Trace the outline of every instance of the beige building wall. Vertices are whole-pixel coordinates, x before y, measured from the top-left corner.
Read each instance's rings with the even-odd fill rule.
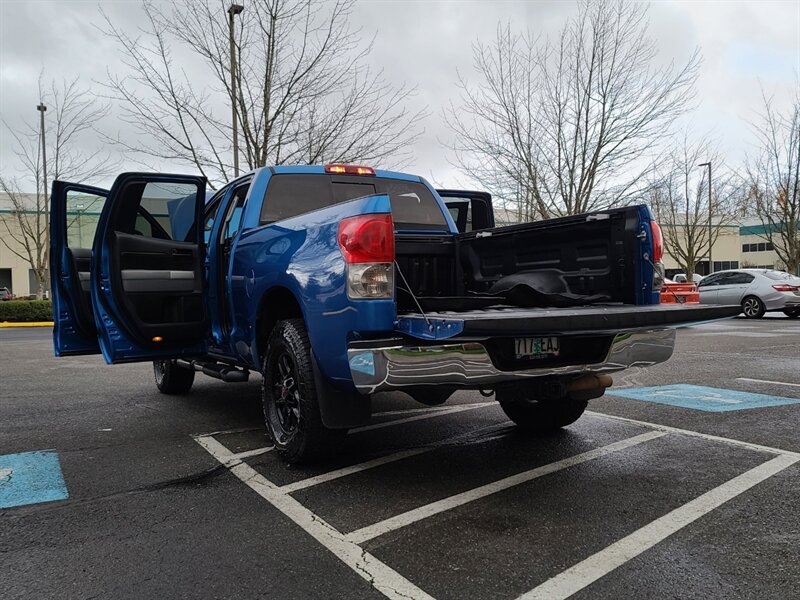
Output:
[[[17,296],[26,296],[31,294],[29,283],[29,274],[30,264],[17,256],[6,247],[5,243],[0,243],[0,288],[10,283],[11,292]],[[6,213],[0,213],[0,219],[7,223],[16,236],[20,235],[19,224],[15,215]],[[10,241],[4,224],[0,224],[0,234],[4,241]],[[15,249],[24,255],[24,247],[11,244]],[[5,278],[10,273],[10,282]]]
[[[773,268],[783,270],[784,266],[776,253],[764,237],[752,232],[763,228],[757,220],[748,219],[741,224],[723,226],[712,248],[712,257],[715,271],[733,268]],[[682,269],[674,257],[670,255],[668,245],[664,257],[665,270],[671,270]],[[702,256],[699,261],[699,271],[704,274],[707,263],[707,256]]]

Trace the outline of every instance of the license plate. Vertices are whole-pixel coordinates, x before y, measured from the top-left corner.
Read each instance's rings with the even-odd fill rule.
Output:
[[[515,353],[517,359],[524,358],[537,358],[555,356],[559,356],[560,346],[558,337],[532,337],[528,338],[515,338]]]
[[[679,303],[684,303],[686,299],[685,296],[678,295],[676,298]]]

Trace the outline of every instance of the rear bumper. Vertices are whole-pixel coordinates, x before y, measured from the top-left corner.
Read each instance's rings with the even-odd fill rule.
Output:
[[[418,346],[408,345],[399,339],[352,343],[348,349],[348,358],[353,382],[358,391],[365,394],[383,391],[431,385],[478,389],[522,379],[551,376],[611,373],[635,366],[647,367],[668,360],[674,350],[675,329],[665,328],[618,334],[614,338],[604,360],[590,364],[582,364],[508,371],[495,368],[485,345],[480,341],[458,343],[454,340],[443,341],[435,345]]]

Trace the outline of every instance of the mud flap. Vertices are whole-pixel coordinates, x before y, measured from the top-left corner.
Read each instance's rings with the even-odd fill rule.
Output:
[[[371,396],[361,394],[354,390],[350,392],[339,389],[329,380],[324,376],[318,367],[316,359],[312,351],[312,362],[315,386],[317,393],[321,417],[324,426],[330,429],[347,429],[368,424],[371,419]]]

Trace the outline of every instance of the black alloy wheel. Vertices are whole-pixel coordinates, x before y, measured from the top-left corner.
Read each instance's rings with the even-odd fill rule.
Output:
[[[181,367],[173,360],[159,360],[153,361],[154,377],[157,388],[162,393],[170,395],[176,395],[188,393],[193,385],[195,374],[194,370]]]
[[[284,443],[294,435],[299,426],[301,417],[300,408],[301,397],[298,382],[298,376],[294,362],[291,355],[287,351],[283,351],[278,356],[275,363],[277,374],[273,379],[274,397],[274,402],[280,439]]]
[[[332,454],[347,434],[347,429],[330,429],[325,427],[322,421],[314,375],[311,346],[303,319],[286,319],[278,322],[270,335],[262,368],[262,401],[266,427],[278,453],[286,461],[293,464],[312,461]]]

